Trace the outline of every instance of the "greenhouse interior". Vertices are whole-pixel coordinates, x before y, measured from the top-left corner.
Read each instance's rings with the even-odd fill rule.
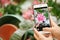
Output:
[[[60,30],[59,25],[60,27],[60,0],[0,0],[0,40],[60,40],[60,36],[59,38],[60,34],[59,32],[60,32],[59,28]],[[49,38],[49,36],[51,33],[51,38]],[[53,31],[48,30],[50,29]],[[43,29],[46,28],[46,30]],[[54,34],[52,33],[55,32]],[[55,27],[56,26],[58,27]]]

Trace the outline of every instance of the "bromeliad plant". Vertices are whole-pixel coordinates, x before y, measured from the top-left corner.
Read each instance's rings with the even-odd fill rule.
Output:
[[[22,37],[22,39],[20,40],[29,40],[27,39],[32,40],[37,40],[34,38],[34,34],[33,30],[30,30],[26,31]]]

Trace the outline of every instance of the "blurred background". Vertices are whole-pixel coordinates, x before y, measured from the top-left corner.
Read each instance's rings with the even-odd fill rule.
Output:
[[[23,14],[23,15],[26,19],[29,19],[26,17],[26,15],[29,15],[29,10],[31,12],[30,14],[34,13],[32,11],[33,9],[32,9],[32,6],[34,4],[44,3],[44,2],[48,4],[50,12],[55,20],[57,24],[60,24],[59,21],[60,21],[60,0],[0,0],[0,17],[6,14],[19,14],[20,15]],[[26,11],[28,12],[26,13]],[[17,5],[17,8],[16,8]],[[13,10],[16,9],[16,10]],[[22,12],[22,13],[19,12]],[[22,11],[21,11],[22,10]],[[28,10],[28,11],[27,10]],[[27,14],[28,13],[28,14]]]
[[[44,3],[47,3],[48,5],[49,12],[51,14],[52,18],[60,26],[60,0],[0,0],[0,26],[4,25],[4,24],[12,24],[15,25],[19,30],[22,30],[17,32],[17,33],[15,32],[16,34],[14,34],[16,38],[16,37],[19,38],[19,37],[17,37],[17,35],[20,35],[25,32],[26,30],[28,30],[28,29],[31,30],[34,24],[34,21],[33,21],[34,17],[33,17],[33,5],[36,5],[36,4],[44,4]],[[16,40],[16,39],[14,39],[14,36],[12,36],[13,38],[11,40]],[[22,31],[22,33],[20,34],[20,33],[18,33],[18,32],[21,32]],[[30,33],[30,32],[27,32]],[[16,35],[16,34],[18,34]],[[31,32],[32,33],[32,32]],[[26,40],[26,39],[25,39]],[[33,39],[32,40],[33,40]]]

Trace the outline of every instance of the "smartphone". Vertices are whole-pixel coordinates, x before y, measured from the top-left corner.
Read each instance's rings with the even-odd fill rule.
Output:
[[[34,21],[36,25],[35,27],[38,31],[42,31],[42,29],[46,27],[50,27],[50,19],[49,15],[48,6],[47,4],[40,4],[32,6],[34,7]]]

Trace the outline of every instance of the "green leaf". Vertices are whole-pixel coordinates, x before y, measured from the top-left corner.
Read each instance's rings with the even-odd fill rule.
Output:
[[[5,10],[4,9],[4,14],[7,14],[5,13],[10,14],[18,14],[22,15],[22,12],[20,11],[21,7],[20,9],[19,5],[15,5],[11,4],[4,8]]]
[[[21,5],[27,0],[12,0],[14,1]]]

